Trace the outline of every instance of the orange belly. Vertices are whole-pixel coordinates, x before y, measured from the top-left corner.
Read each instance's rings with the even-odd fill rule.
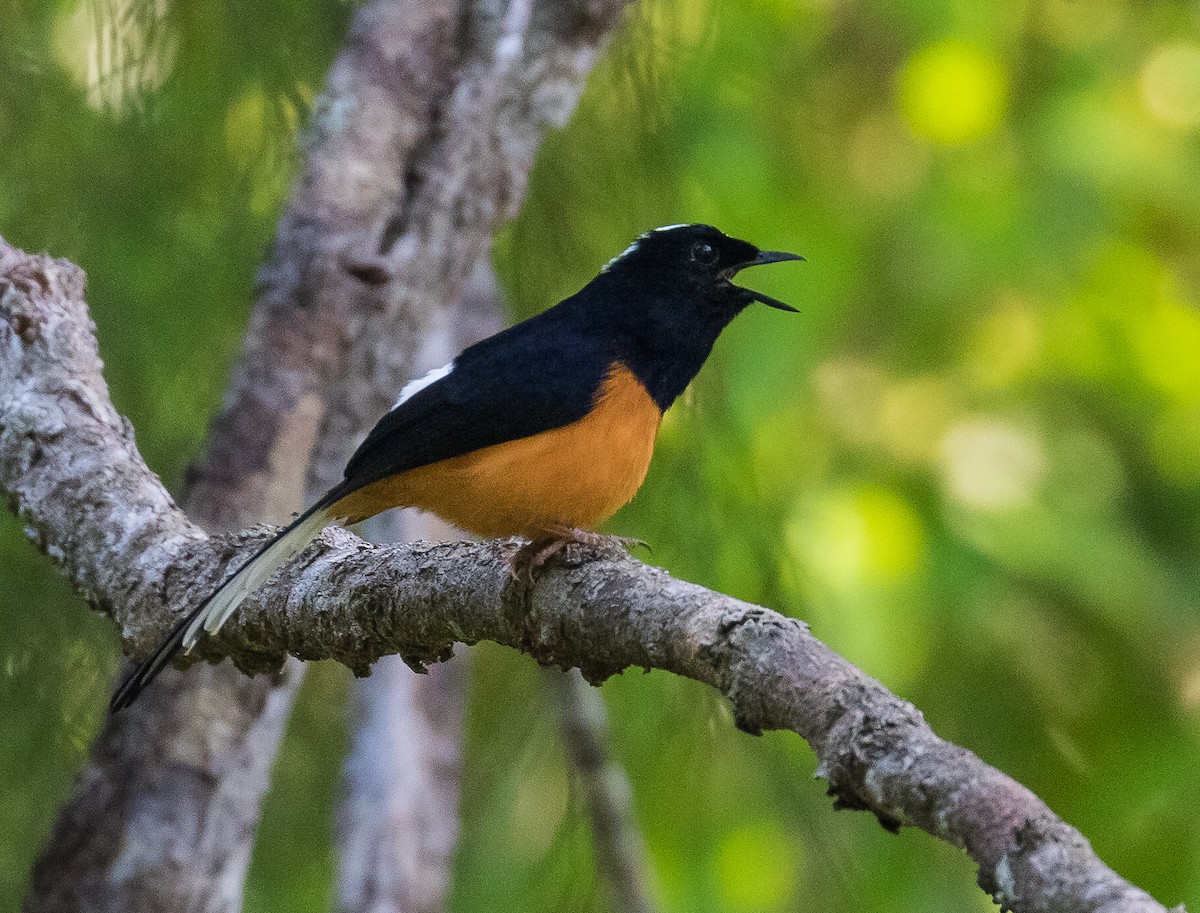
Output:
[[[626,368],[618,364],[605,380],[590,414],[572,424],[420,467],[368,485],[330,506],[329,513],[353,523],[395,506],[410,506],[427,510],[460,527],[486,537],[520,535],[533,539],[561,527],[589,529],[604,521],[631,500],[646,476],[662,414],[639,380]]]

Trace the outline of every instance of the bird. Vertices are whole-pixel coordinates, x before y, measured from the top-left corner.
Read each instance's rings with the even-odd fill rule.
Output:
[[[793,253],[760,249],[706,224],[675,224],[642,233],[579,291],[539,314],[466,348],[452,362],[404,385],[394,406],[381,418],[347,462],[343,480],[281,530],[174,626],[155,651],[123,680],[109,704],[112,713],[128,707],[180,650],[190,652],[204,633],[215,634],[240,604],[329,525],[350,526],[393,507],[417,507],[481,537],[516,536],[529,540],[512,559],[531,573],[565,544],[599,540],[594,530],[633,498],[646,476],[662,416],[698,373],[723,329],[753,301],[794,313],[797,309],[765,294],[732,283],[733,276],[745,268],[804,258]]]

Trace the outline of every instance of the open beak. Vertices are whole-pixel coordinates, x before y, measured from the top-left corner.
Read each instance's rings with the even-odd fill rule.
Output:
[[[745,268],[787,261],[804,261],[805,257],[782,251],[760,251],[754,259],[731,270],[729,274],[730,277]],[[799,313],[798,309],[762,293],[739,286],[735,286],[747,295],[750,299],[780,310]]]

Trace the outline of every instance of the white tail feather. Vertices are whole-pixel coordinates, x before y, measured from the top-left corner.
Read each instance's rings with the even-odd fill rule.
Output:
[[[281,536],[260,554],[244,565],[222,585],[202,612],[193,619],[185,631],[182,641],[183,650],[189,653],[198,641],[202,630],[211,634],[217,632],[244,600],[255,591],[292,557],[304,549],[320,532],[324,527],[336,521],[323,510],[318,510]]]

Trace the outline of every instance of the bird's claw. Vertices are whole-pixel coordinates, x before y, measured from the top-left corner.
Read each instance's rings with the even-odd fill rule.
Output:
[[[576,544],[600,547],[615,543],[630,551],[638,547],[644,548],[650,553],[650,546],[645,541],[635,538],[602,534],[576,528],[547,529],[547,536],[529,541],[514,553],[510,561],[510,572],[512,580],[532,586],[538,572],[551,558]]]

